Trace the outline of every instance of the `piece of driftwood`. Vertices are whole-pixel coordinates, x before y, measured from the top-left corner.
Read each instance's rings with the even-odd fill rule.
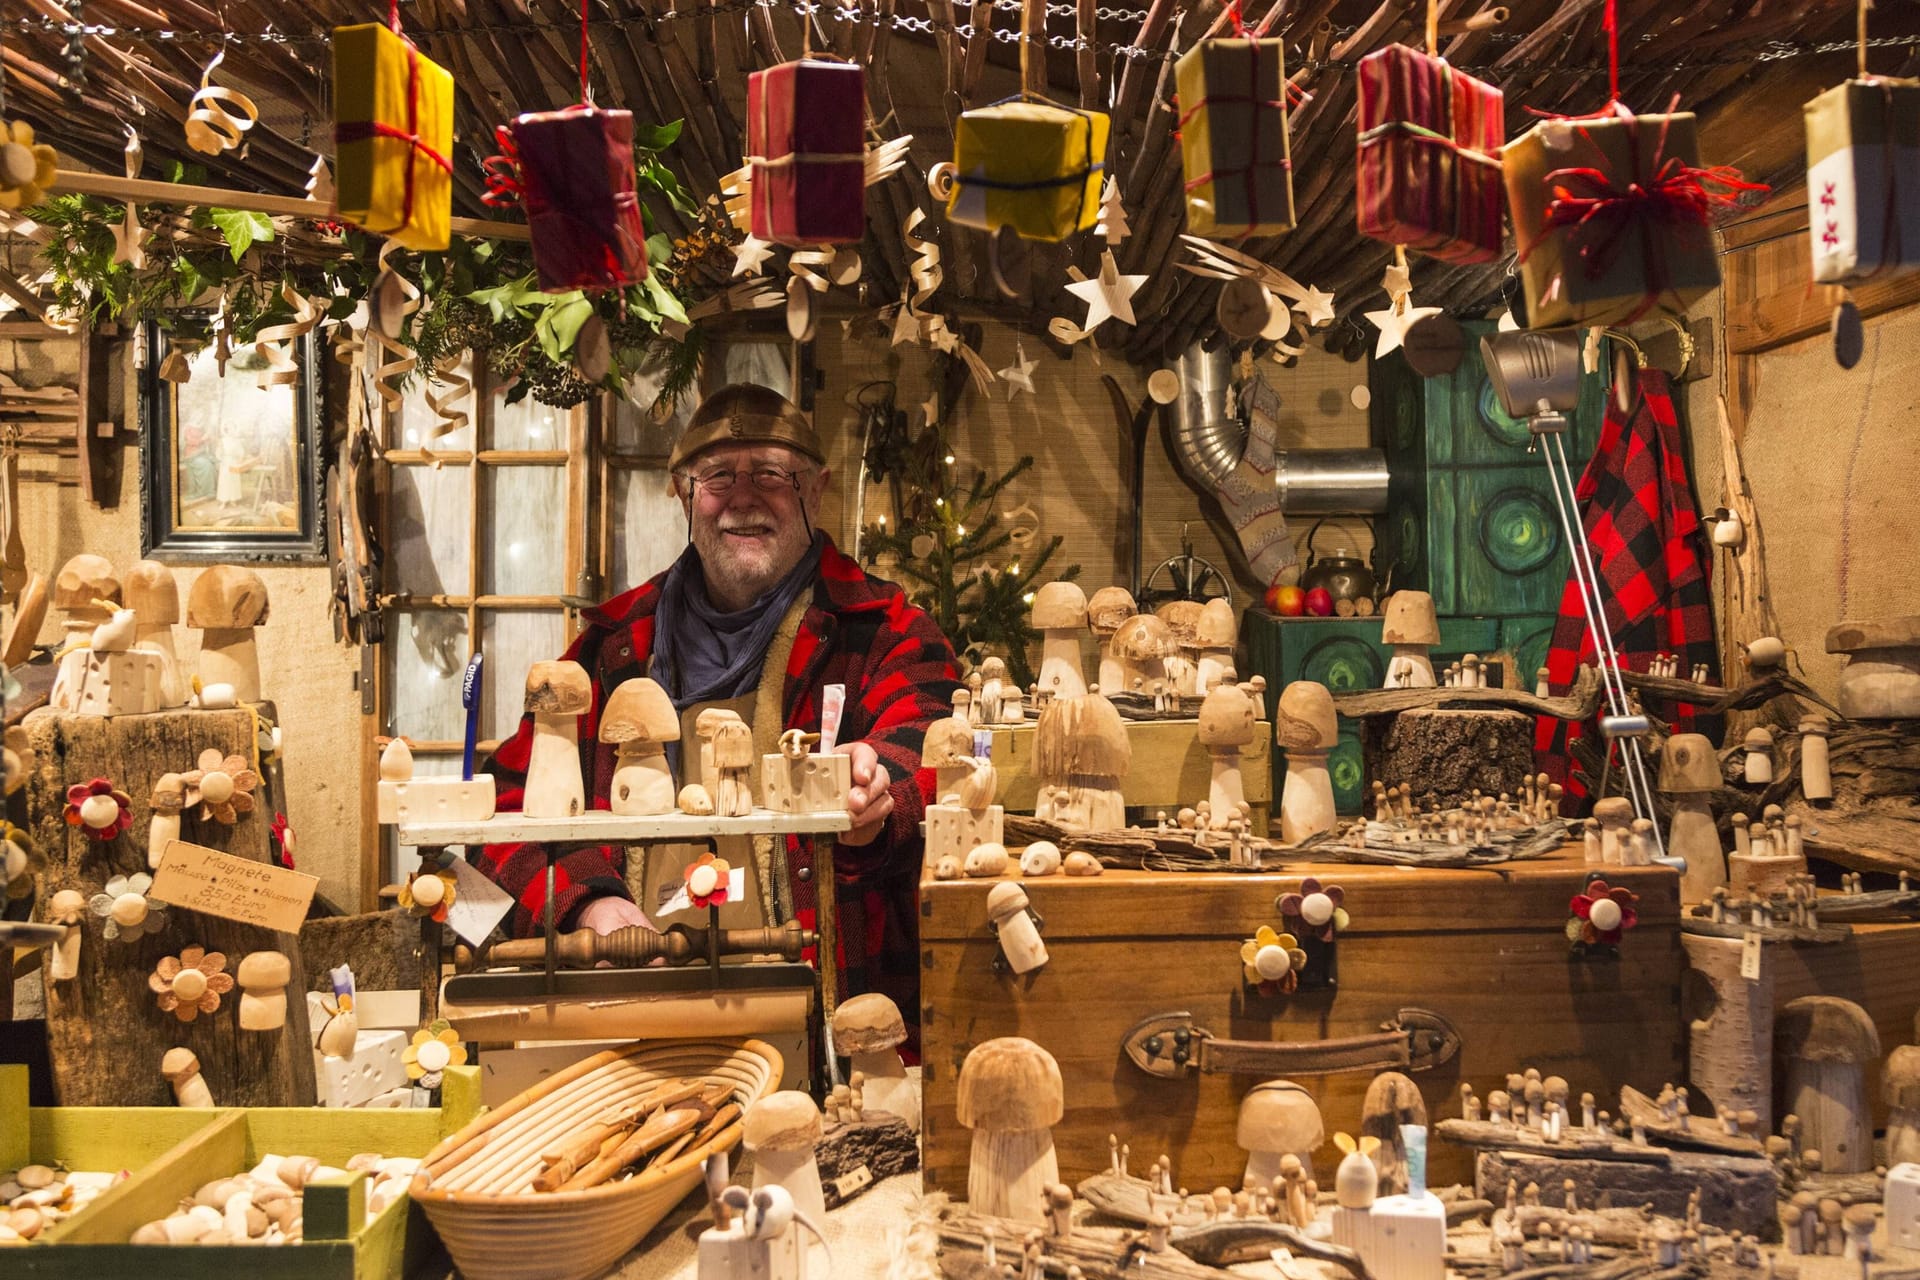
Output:
[[[1489,843],[1452,845],[1443,840],[1426,839],[1414,844],[1399,843],[1395,838],[1405,824],[1367,821],[1364,846],[1355,846],[1346,832],[1337,829],[1306,840],[1293,851],[1319,861],[1459,869],[1482,867],[1546,856],[1563,846],[1568,838],[1568,825],[1558,819],[1536,826],[1494,832]]]
[[[1824,922],[1853,923],[1905,921],[1920,917],[1920,890],[1891,889],[1821,896],[1818,901],[1818,913]]]
[[[813,1150],[827,1209],[831,1210],[852,1199],[879,1180],[917,1169],[919,1163],[917,1134],[907,1121],[890,1113],[866,1111],[859,1122],[829,1124]]]
[[[1232,1280],[1232,1273],[1196,1262],[1172,1249],[1158,1253],[1148,1251],[1143,1233],[1137,1231],[1080,1227],[1067,1236],[1045,1235],[1041,1243],[1046,1275],[1064,1276],[1069,1266],[1078,1267],[1085,1280]],[[1019,1267],[1027,1236],[1036,1229],[1029,1223],[970,1213],[952,1206],[943,1213],[938,1226],[940,1272],[951,1280],[971,1280],[984,1273],[985,1240],[991,1237],[999,1262]]]
[[[1803,1172],[1782,1179],[1782,1198],[1801,1191],[1808,1191],[1823,1199],[1835,1199],[1844,1204],[1879,1203],[1884,1199],[1885,1177],[1875,1171],[1845,1174],[1820,1172],[1814,1173]],[[1884,1273],[1876,1273],[1876,1278]]]
[[[1825,922],[1813,927],[1794,925],[1783,922],[1770,922],[1758,926],[1744,921],[1717,922],[1706,916],[1689,914],[1681,917],[1682,932],[1699,936],[1741,939],[1751,933],[1759,934],[1763,941],[1826,944],[1842,942],[1851,937],[1851,927],[1846,924]],[[1828,898],[1821,900],[1822,912]]]
[[[1501,1149],[1559,1159],[1610,1160],[1664,1166],[1671,1163],[1672,1153],[1664,1148],[1648,1145],[1639,1145],[1597,1130],[1567,1129],[1559,1142],[1549,1142],[1535,1130],[1501,1123],[1447,1119],[1436,1125],[1439,1138],[1466,1146],[1484,1149]]]
[[[1778,1239],[1777,1212],[1780,1179],[1771,1162],[1763,1158],[1741,1158],[1701,1152],[1675,1152],[1665,1165],[1605,1160],[1547,1158],[1509,1150],[1483,1151],[1476,1161],[1476,1183],[1482,1194],[1504,1204],[1508,1184],[1538,1187],[1541,1207],[1564,1213],[1566,1181],[1572,1180],[1578,1210],[1650,1211],[1661,1216],[1685,1220],[1692,1196],[1699,1193],[1701,1221],[1726,1229],[1759,1234],[1765,1239]],[[1624,1242],[1597,1236],[1601,1243]],[[1523,1213],[1534,1206],[1519,1206]]]
[[[1833,800],[1816,805],[1805,800],[1798,786],[1800,739],[1790,734],[1782,741],[1777,781],[1763,799],[1801,817],[1807,834],[1806,852],[1851,869],[1892,872],[1920,872],[1920,809],[1912,805],[1912,797],[1920,791],[1920,724],[1904,721],[1835,724],[1828,743]]]
[[[1618,1207],[1581,1209],[1571,1212],[1562,1207],[1542,1204],[1515,1206],[1515,1215],[1522,1230],[1531,1237],[1543,1234],[1563,1235],[1568,1227],[1578,1227],[1590,1233],[1595,1244],[1636,1249],[1653,1225],[1654,1215],[1642,1207]],[[1563,1187],[1542,1187],[1541,1196],[1563,1194]]]
[[[1442,807],[1455,807],[1475,796],[1521,795],[1534,770],[1533,744],[1535,719],[1506,708],[1442,708],[1412,710],[1390,718],[1374,718],[1364,722],[1363,753],[1367,776],[1390,783],[1413,781],[1422,797],[1435,796]]]
[[[1277,1248],[1284,1248],[1296,1255],[1331,1264],[1347,1272],[1357,1280],[1372,1280],[1371,1272],[1355,1250],[1314,1238],[1290,1224],[1248,1219],[1228,1219],[1174,1230],[1171,1235],[1172,1246],[1198,1263],[1219,1267],[1264,1260]]]
[[[1697,714],[1723,715],[1731,711],[1755,711],[1783,695],[1807,699],[1830,711],[1836,720],[1845,719],[1836,707],[1803,682],[1782,671],[1730,688],[1623,670],[1622,677],[1627,687],[1642,694],[1644,700],[1691,705]]]
[[[1594,714],[1600,704],[1601,686],[1596,669],[1582,665],[1567,696],[1542,698],[1529,691],[1517,689],[1432,687],[1352,691],[1334,695],[1335,709],[1342,717],[1357,718],[1388,715],[1418,709],[1493,707],[1575,721],[1585,720]]]
[[[1619,1115],[1630,1123],[1640,1125],[1650,1138],[1677,1149],[1704,1151],[1738,1157],[1759,1157],[1763,1151],[1762,1144],[1755,1138],[1727,1134],[1716,1122],[1695,1116],[1683,1123],[1668,1119],[1656,1101],[1631,1086],[1621,1086]]]
[[[1169,825],[1166,830],[1137,827],[1097,832],[1077,832],[1045,819],[1011,813],[1004,816],[1005,844],[1012,849],[1043,840],[1054,842],[1064,854],[1087,851],[1109,867],[1147,870],[1248,872],[1271,871],[1284,864],[1284,856],[1298,853],[1267,840],[1242,836],[1243,847],[1256,855],[1247,865],[1231,862],[1231,837],[1224,831],[1201,831]]]

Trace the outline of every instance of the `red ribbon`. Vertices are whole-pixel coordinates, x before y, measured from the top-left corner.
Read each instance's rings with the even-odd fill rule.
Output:
[[[510,207],[521,202],[525,195],[517,146],[508,125],[499,125],[495,131],[497,152],[483,159],[482,167],[486,180],[486,189],[480,198],[485,205],[497,208]]]

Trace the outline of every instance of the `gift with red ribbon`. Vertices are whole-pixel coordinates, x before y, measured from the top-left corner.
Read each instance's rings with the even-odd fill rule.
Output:
[[[1358,67],[1358,126],[1357,193],[1359,231],[1368,236],[1456,263],[1488,262],[1499,256],[1503,246],[1501,163],[1499,153],[1505,139],[1503,91],[1454,69],[1443,59],[1393,44],[1362,59]]]
[[[1526,298],[1528,328],[1631,323],[1650,315],[1683,315],[1692,303],[1718,287],[1720,275],[1710,222],[1715,209],[1733,206],[1740,191],[1765,191],[1766,187],[1743,181],[1735,170],[1699,166],[1695,117],[1690,113],[1637,116],[1616,101],[1595,117],[1547,119],[1504,149],[1504,169]]]
[[[1822,283],[1854,283],[1920,263],[1920,80],[1870,76],[1846,81],[1807,103],[1804,110],[1807,139],[1807,179],[1813,280]]]
[[[1188,232],[1223,241],[1278,233],[1293,227],[1295,216],[1288,131],[1287,86],[1282,42],[1276,39],[1228,38],[1202,41],[1177,59],[1174,70],[1180,107],[1179,128]]]
[[[540,288],[547,292],[617,288],[643,281],[648,270],[642,214],[635,186],[632,113],[624,110],[606,110],[584,105],[557,111],[522,114],[509,127]]]
[[[332,34],[336,157],[334,179],[340,217],[413,250],[444,250],[449,242],[451,212],[451,157],[453,136],[453,81],[449,72],[422,55],[400,32],[396,4],[386,25],[368,23],[335,29]]]
[[[747,81],[752,234],[759,239],[792,247],[858,242],[865,234],[865,147],[866,105],[863,67],[848,63],[806,58],[754,72]]]

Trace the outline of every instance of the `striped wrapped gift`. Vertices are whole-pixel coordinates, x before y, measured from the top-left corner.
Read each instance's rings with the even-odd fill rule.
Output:
[[[1505,139],[1503,95],[1499,89],[1454,70],[1445,61],[1396,44],[1368,56],[1359,63],[1358,152],[1357,190],[1359,230],[1367,236],[1415,249],[1442,260],[1463,263],[1490,261],[1500,255],[1503,240],[1501,148]]]

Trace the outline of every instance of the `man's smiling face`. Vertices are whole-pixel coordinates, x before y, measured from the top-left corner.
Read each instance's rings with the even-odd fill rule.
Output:
[[[692,540],[701,561],[708,596],[715,606],[731,612],[746,607],[783,578],[804,556],[810,544],[810,526],[829,473],[805,456],[782,445],[721,446],[701,451],[675,478],[676,495],[688,503]],[[762,488],[751,473],[777,469],[797,480]],[[725,494],[712,493],[701,481],[729,471],[736,473]]]

